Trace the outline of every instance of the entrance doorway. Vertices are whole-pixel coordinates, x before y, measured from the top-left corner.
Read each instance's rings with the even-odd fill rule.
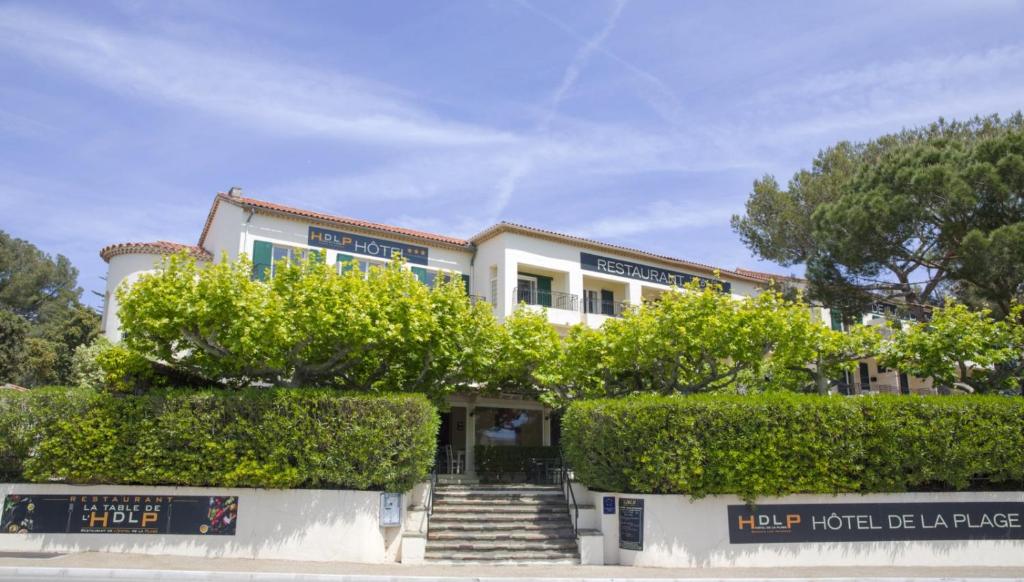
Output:
[[[438,473],[447,474],[459,474],[466,473],[467,445],[467,411],[466,407],[452,406],[448,412],[441,413],[441,423],[437,438],[437,456],[435,461]]]

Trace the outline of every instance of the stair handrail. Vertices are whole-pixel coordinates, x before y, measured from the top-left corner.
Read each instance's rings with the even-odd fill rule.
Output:
[[[430,474],[429,489],[430,487],[427,503],[427,515],[428,517],[432,516],[434,505],[434,497],[437,486],[438,478],[436,460],[434,464],[431,468]]]
[[[565,493],[567,509],[573,513],[572,526],[574,537],[578,537],[578,531],[579,509],[574,493],[570,476],[570,472],[566,463],[561,447],[559,447],[560,475],[560,479],[562,486],[566,489]]]

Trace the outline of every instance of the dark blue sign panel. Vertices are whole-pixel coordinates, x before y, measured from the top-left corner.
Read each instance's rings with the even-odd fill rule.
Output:
[[[314,246],[389,260],[397,255],[401,256],[410,263],[424,265],[428,265],[428,248],[424,247],[331,230],[310,226],[308,233],[308,245]]]
[[[609,496],[605,496],[603,499],[603,514],[611,515],[615,514],[616,508],[616,501],[615,497]]]
[[[760,505],[753,509],[745,505],[728,505],[730,544],[764,543],[890,541],[923,540],[1024,540],[1024,502],[920,502],[915,503],[788,504]]]
[[[632,498],[619,498],[619,548],[629,550],[642,551],[644,547],[644,500]]]
[[[10,494],[5,497],[0,520],[0,533],[32,534],[37,533],[116,534],[235,535],[239,503],[236,496],[197,496],[106,494]]]
[[[720,285],[723,292],[727,293],[731,292],[731,283],[686,273],[678,272],[607,257],[581,252],[581,266],[584,270],[619,276],[664,285],[681,287],[694,280],[700,281],[701,287],[711,284]]]

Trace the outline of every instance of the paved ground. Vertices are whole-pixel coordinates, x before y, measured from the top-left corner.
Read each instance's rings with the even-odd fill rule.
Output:
[[[933,580],[951,581],[955,580],[1024,581],[1024,568],[884,568],[872,567],[757,569],[745,568],[715,569],[676,569],[581,566],[541,567],[419,566],[354,564],[232,559],[192,558],[94,553],[49,556],[0,554],[0,580],[193,580],[226,581],[240,580],[266,582],[273,580],[340,582],[381,582],[402,578],[424,582],[428,580],[529,580],[534,579],[559,580],[659,580],[673,579],[732,580],[810,580],[814,579],[843,580],[883,580],[887,582]]]

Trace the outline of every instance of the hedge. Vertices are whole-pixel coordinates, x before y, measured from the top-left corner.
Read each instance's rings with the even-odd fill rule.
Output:
[[[0,393],[0,456],[5,480],[86,484],[122,484],[286,488],[325,488],[404,491],[427,476],[434,457],[439,422],[436,409],[420,395],[356,395],[317,389],[176,390],[154,391],[142,396],[120,396],[81,390],[12,392]]]
[[[563,419],[562,446],[577,479],[593,489],[613,492],[683,494],[696,498],[712,494],[735,494],[751,502],[758,497],[803,493],[858,493],[979,489],[1024,490],[1024,399],[993,396],[909,397],[889,396],[850,398],[787,394],[740,396],[717,395],[673,397],[644,396],[615,400],[596,400],[571,404]]]
[[[518,475],[524,478],[543,478],[543,476],[534,474],[537,469],[534,461],[543,461],[548,463],[557,462],[559,458],[559,451],[557,446],[491,446],[477,445],[474,449],[475,469],[482,479],[489,481],[502,481],[514,478]]]

